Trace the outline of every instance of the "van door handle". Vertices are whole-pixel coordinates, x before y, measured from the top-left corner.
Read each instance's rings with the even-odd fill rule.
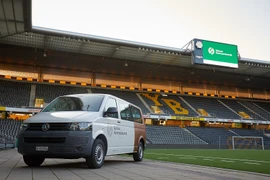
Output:
[[[119,121],[117,121],[117,123],[122,123]]]

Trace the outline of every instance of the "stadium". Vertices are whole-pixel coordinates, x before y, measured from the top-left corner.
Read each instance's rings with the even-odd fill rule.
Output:
[[[269,153],[270,145],[270,72],[270,64],[259,60],[243,58],[237,53],[237,68],[205,64],[197,60],[197,42],[212,42],[196,39],[192,40],[180,50],[159,46],[118,41],[79,34],[32,27],[31,0],[24,1],[20,0],[7,1],[3,0],[0,6],[0,64],[0,111],[2,116],[0,122],[0,149],[14,149],[16,136],[23,121],[37,113],[52,100],[61,95],[87,93],[100,93],[111,94],[133,103],[142,109],[147,131],[147,148],[154,151],[145,154],[147,158],[156,153],[163,154],[157,149],[169,149],[168,152],[177,149],[193,149],[197,150],[206,149],[210,152],[214,150],[226,151],[235,149],[247,150],[243,152],[256,149],[255,153]],[[266,159],[265,169],[262,173],[269,174],[269,159]]]

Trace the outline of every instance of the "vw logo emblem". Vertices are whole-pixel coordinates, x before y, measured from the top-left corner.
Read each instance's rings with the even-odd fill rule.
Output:
[[[41,128],[43,131],[48,131],[50,127],[51,126],[47,123],[45,124],[43,124]]]

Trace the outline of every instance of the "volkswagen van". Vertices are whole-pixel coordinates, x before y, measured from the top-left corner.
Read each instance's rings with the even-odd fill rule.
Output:
[[[105,156],[121,154],[132,154],[134,161],[142,161],[146,142],[146,134],[144,122],[141,109],[135,105],[112,95],[106,94],[77,94],[75,95],[69,95],[61,96],[55,99],[50,103],[38,114],[24,121],[19,132],[17,142],[18,152],[23,155],[24,162],[29,166],[39,166],[44,162],[45,158],[65,158],[69,159],[78,158],[85,158],[88,168],[99,168],[103,165]]]

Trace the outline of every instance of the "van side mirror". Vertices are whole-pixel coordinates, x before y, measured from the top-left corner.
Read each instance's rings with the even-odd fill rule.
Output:
[[[104,111],[104,117],[109,117],[118,118],[118,111],[116,107],[109,107],[105,113]]]

